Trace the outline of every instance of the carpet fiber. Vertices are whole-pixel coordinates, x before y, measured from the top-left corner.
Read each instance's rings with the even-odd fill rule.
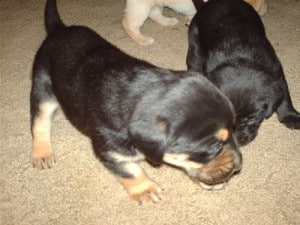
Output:
[[[275,114],[263,123],[257,138],[249,145],[243,148],[244,164],[241,173],[231,179],[225,189],[212,192],[203,190],[190,180],[182,171],[166,166],[154,168],[146,163],[141,163],[149,175],[165,189],[161,202],[140,205],[130,200],[122,187],[94,156],[89,139],[72,127],[61,112],[57,113],[53,123],[52,142],[57,159],[54,168],[47,170],[33,169],[30,161],[31,141],[29,118],[29,96],[31,84],[31,69],[34,56],[45,35],[43,16],[44,1],[36,0],[0,0],[0,41],[1,109],[0,192],[0,224],[7,225],[100,225],[112,225],[116,224],[129,225],[181,225],[186,224],[193,225],[277,225],[300,224],[300,132],[289,130],[279,123]],[[187,30],[184,16],[167,9],[164,14],[179,18],[180,23],[173,27],[164,27],[148,20],[142,29],[143,33],[151,36],[156,40],[152,46],[142,47],[133,42],[124,32],[120,22],[125,4],[124,0],[59,0],[58,7],[62,18],[66,24],[77,24],[89,26],[110,42],[129,54],[148,61],[158,66],[179,70],[186,69],[185,60],[187,49]],[[269,0],[269,11],[263,18],[267,34],[282,63],[295,107],[300,110],[300,1]]]

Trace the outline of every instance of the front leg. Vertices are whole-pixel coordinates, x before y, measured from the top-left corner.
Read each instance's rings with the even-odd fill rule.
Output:
[[[149,178],[148,176],[138,164],[130,162],[131,163],[126,163],[123,168],[127,173],[131,174],[131,176],[126,178],[122,177],[118,177],[119,182],[121,183],[129,195],[131,199],[132,199],[141,203],[145,201],[148,202],[150,201],[157,202],[161,200],[160,195],[161,190],[160,186]]]
[[[104,148],[102,147],[104,146],[94,141],[93,143],[95,151],[105,166],[116,176],[118,180],[123,186],[129,195],[131,199],[140,202],[138,203],[153,201],[151,202],[156,202],[160,200],[160,195],[161,189],[158,184],[151,180],[141,167],[138,164],[138,162],[144,159],[144,156],[136,151],[135,149],[130,149],[130,146],[128,149],[124,149],[124,145],[123,148],[122,153],[118,152],[115,150],[102,150],[105,149],[112,149],[112,146]],[[113,146],[114,149],[120,150],[117,146]],[[123,154],[124,151],[127,154]]]

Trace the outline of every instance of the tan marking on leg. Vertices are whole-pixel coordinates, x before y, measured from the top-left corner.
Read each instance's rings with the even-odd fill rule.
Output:
[[[222,128],[218,130],[215,135],[218,140],[224,141],[228,140],[229,136],[229,130],[225,128]]]
[[[118,177],[119,182],[121,183],[126,190],[130,197],[132,199],[141,203],[145,201],[147,202],[151,201],[156,202],[160,200],[160,198],[159,194],[161,191],[161,189],[158,184],[151,180],[138,164],[134,163],[128,163],[125,167],[128,173],[132,174],[134,178],[129,179]]]
[[[142,154],[137,150],[136,151],[136,155],[130,156],[132,155],[124,155],[116,152],[112,152],[114,151],[108,153],[110,157],[117,161],[118,162],[137,162],[141,161],[145,159],[144,155]]]
[[[51,124],[53,115],[58,106],[57,102],[45,102],[39,105],[39,109],[40,111],[38,116],[34,118],[32,130],[33,136],[32,159],[33,165],[38,168],[48,168],[52,167],[55,161],[52,149],[50,140]]]

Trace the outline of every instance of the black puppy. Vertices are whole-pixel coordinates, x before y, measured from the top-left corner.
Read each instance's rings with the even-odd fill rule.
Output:
[[[229,97],[235,109],[236,117],[236,134],[239,143],[243,145],[247,144],[255,138],[257,134],[259,126],[264,119],[269,117],[276,111],[279,121],[284,124],[289,128],[296,129],[300,129],[300,115],[293,107],[284,75],[282,67],[270,43],[266,37],[264,27],[259,16],[251,6],[241,0],[209,0],[206,4],[199,0],[195,0],[194,3],[197,9],[197,13],[193,19],[189,28],[189,46],[187,58],[188,69],[202,72],[208,78],[224,93]]]
[[[90,137],[95,153],[109,170],[116,175],[133,200],[159,200],[158,194],[159,186],[151,180],[137,163],[144,158],[158,164],[164,162],[177,166],[185,170],[190,177],[194,180],[212,185],[223,183],[236,171],[240,170],[242,158],[232,129],[234,121],[233,109],[229,100],[212,84],[205,77],[193,72],[177,72],[158,68],[144,61],[136,59],[125,54],[113,46],[87,27],[77,26],[65,26],[59,17],[55,0],[48,0],[46,5],[45,20],[48,35],[37,52],[33,68],[32,88],[30,101],[31,105],[31,121],[33,140],[32,158],[34,166],[41,168],[52,167],[54,160],[50,140],[50,132],[52,117],[60,104],[68,119],[82,132]]]

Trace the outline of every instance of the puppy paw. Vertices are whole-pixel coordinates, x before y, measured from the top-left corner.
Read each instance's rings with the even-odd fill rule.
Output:
[[[286,127],[290,129],[294,129],[299,130],[300,128],[300,122],[287,122],[283,123]]]
[[[148,46],[146,45],[150,45],[154,43],[154,39],[151,37],[147,37],[146,36],[142,37],[134,40],[141,45]]]
[[[126,190],[132,200],[139,202],[139,204],[141,204],[145,202],[153,202],[155,203],[160,201],[161,199],[160,195],[162,191],[163,191],[161,187],[153,181],[148,178],[142,178],[144,179],[137,178],[139,179],[124,179],[120,180],[120,181]]]
[[[128,191],[130,192],[129,194],[132,199],[139,202],[139,204],[142,204],[144,202],[153,202],[155,203],[160,201],[161,199],[160,195],[162,191],[162,188],[154,182],[150,181],[150,182],[142,184],[139,186],[134,187],[134,188]]]
[[[32,157],[32,163],[35,168],[41,169],[52,168],[55,162],[55,158],[51,147],[50,143],[46,142],[38,142],[33,144]]]
[[[177,18],[171,17],[173,18],[165,17],[158,17],[160,18],[156,18],[155,21],[160,24],[164,26],[173,26],[177,24],[179,23],[177,22],[179,22]]]
[[[286,127],[290,129],[294,129],[299,130],[300,128],[300,115],[298,114],[296,115],[291,115],[284,118],[279,121],[286,126]]]

